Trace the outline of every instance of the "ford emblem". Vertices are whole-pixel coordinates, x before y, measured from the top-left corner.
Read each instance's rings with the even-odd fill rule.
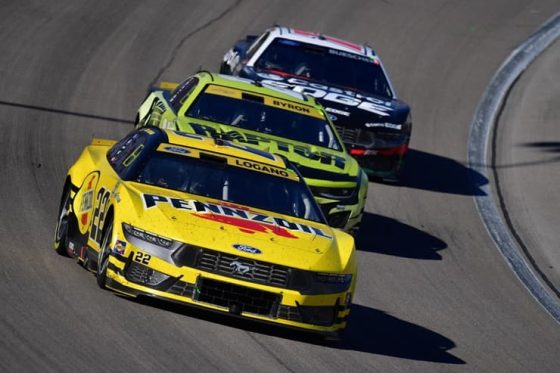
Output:
[[[233,247],[237,250],[248,253],[253,254],[260,254],[263,252],[259,249],[251,246],[240,244],[234,244]]]

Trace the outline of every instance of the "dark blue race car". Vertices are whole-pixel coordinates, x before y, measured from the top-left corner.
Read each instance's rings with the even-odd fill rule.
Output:
[[[369,176],[387,181],[397,181],[401,174],[411,135],[411,121],[410,106],[398,99],[379,58],[370,47],[353,43],[316,33],[276,26],[266,31],[260,36],[249,36],[239,41],[225,54],[219,72],[260,81],[264,85],[290,89],[313,96],[324,106],[349,151],[357,160]]]

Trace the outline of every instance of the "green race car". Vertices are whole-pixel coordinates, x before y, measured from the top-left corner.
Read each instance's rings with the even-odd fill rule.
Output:
[[[151,91],[138,110],[135,127],[154,126],[182,132],[221,138],[246,146],[281,155],[294,164],[305,179],[331,226],[342,229],[353,234],[358,230],[363,213],[369,180],[354,158],[349,155],[323,108],[314,98],[291,91],[264,87],[258,82],[200,71],[179,84],[161,82],[158,88]]]

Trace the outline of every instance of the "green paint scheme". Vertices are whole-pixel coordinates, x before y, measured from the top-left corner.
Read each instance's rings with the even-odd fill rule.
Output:
[[[323,108],[314,98],[296,93],[263,86],[248,80],[204,72],[200,72],[188,78],[182,83],[178,85],[162,83],[160,88],[152,90],[139,108],[135,127],[156,126],[187,133],[221,137],[243,145],[284,156],[297,165],[331,225],[354,234],[359,226],[363,214],[368,185],[368,178],[355,159],[348,154]],[[287,101],[296,106],[309,108],[319,120],[326,122],[340,146],[340,150],[332,149],[265,133],[187,116],[187,112],[200,94],[204,92],[208,85],[230,88],[261,97]]]

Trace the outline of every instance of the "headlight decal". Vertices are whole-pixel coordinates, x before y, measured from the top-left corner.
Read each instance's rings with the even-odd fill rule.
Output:
[[[132,236],[148,243],[162,247],[167,249],[171,247],[174,241],[170,239],[149,232],[135,227],[125,223],[123,223],[123,229],[125,233],[125,236]]]

